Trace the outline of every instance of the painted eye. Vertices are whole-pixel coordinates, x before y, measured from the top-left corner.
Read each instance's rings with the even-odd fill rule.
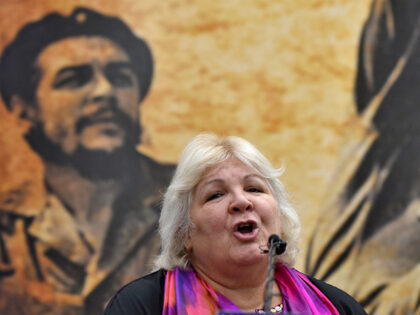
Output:
[[[128,87],[133,85],[133,82],[132,77],[122,72],[118,72],[116,71],[113,73],[109,74],[108,80],[115,86],[120,87]]]
[[[131,68],[131,65],[127,63],[115,62],[116,63],[111,63],[106,67],[105,72],[107,78],[113,86],[118,87],[130,87],[134,85],[135,74]]]
[[[75,67],[69,67],[61,70],[56,76],[53,83],[53,89],[75,89],[80,88],[84,86],[93,79],[93,70],[91,66],[77,66]]]

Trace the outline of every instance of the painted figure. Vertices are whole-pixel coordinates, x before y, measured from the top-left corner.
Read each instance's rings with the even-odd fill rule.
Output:
[[[153,60],[148,45],[134,34],[120,19],[103,15],[85,8],[78,8],[68,17],[53,13],[23,27],[12,42],[3,51],[0,67],[0,86],[3,99],[10,112],[30,126],[25,138],[33,149],[41,158],[45,166],[45,205],[41,208],[21,208],[19,200],[25,196],[17,187],[0,206],[0,314],[100,314],[106,302],[118,287],[136,277],[150,271],[151,262],[159,247],[156,231],[161,196],[172,174],[173,166],[161,164],[135,150],[142,132],[139,123],[139,106],[149,90],[153,73]]]
[[[338,285],[357,298],[370,314],[417,314],[420,310],[419,300],[420,294],[420,155],[419,92],[418,85],[420,81],[420,2],[413,1],[373,0],[371,12],[362,34],[359,56],[358,73],[355,92],[358,112],[366,129],[366,133],[348,156],[337,177],[336,190],[331,190],[331,198],[311,243],[307,261],[307,272]]]

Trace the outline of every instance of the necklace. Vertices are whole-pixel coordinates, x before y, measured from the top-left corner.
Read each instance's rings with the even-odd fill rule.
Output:
[[[277,314],[282,312],[283,308],[283,303],[281,303],[275,306],[271,307],[269,313],[273,314]],[[266,312],[262,309],[256,309],[256,313],[261,314],[265,314]]]

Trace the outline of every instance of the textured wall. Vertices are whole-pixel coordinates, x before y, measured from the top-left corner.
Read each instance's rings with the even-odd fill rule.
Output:
[[[355,264],[367,264],[360,281],[371,272],[367,262],[372,261],[368,253],[380,243],[373,241],[363,248],[352,247],[357,240],[371,205],[365,205],[353,230],[345,230],[343,223],[357,211],[345,206],[358,198],[351,196],[343,202],[340,197],[374,140],[381,137],[380,121],[357,109],[354,95],[361,31],[371,11],[371,0],[348,1],[344,0],[330,1],[305,0],[271,1],[260,0],[196,1],[180,0],[154,1],[150,0],[132,1],[12,1],[0,0],[0,50],[13,39],[22,26],[53,11],[69,15],[76,6],[82,5],[122,19],[136,34],[148,41],[154,56],[155,72],[151,90],[141,107],[141,120],[144,130],[139,150],[161,163],[175,163],[184,145],[198,132],[209,131],[222,135],[236,135],[244,137],[258,146],[276,166],[287,166],[282,178],[302,221],[303,229],[300,258],[298,268],[334,282],[362,299],[366,292],[350,283]],[[44,191],[44,165],[21,137],[28,127],[0,106],[0,203],[6,206],[11,192],[16,188],[25,197],[10,206],[28,213],[42,207]],[[371,62],[381,65],[384,57],[369,50],[378,43],[373,39],[394,40],[393,33],[406,34],[398,27],[403,19],[392,18],[406,11],[393,8],[397,2],[376,0],[365,45],[365,72]],[[419,289],[409,280],[418,274],[418,267],[409,273],[414,258],[410,257],[409,267],[394,275],[406,277],[382,297],[382,301],[392,301],[392,294]],[[361,252],[360,260],[354,259],[357,255],[354,250],[347,256],[349,263],[333,277],[329,277],[347,246]],[[376,182],[369,182],[362,192],[368,194],[379,187],[375,183],[383,179],[388,169],[384,166],[384,172],[376,174]],[[383,103],[385,91],[377,90],[370,95],[379,96],[371,107]],[[330,247],[326,245],[344,230],[349,236],[347,240],[340,239]],[[379,265],[398,254],[377,253]],[[374,26],[387,27],[389,37],[376,35]],[[418,217],[418,204],[413,203],[406,218]],[[313,238],[312,256],[307,255],[308,243]],[[394,279],[378,273],[377,278],[390,282]],[[415,245],[407,240],[407,250],[414,252]],[[413,184],[413,196],[418,198],[418,191]],[[412,227],[411,234],[418,233],[418,227]],[[373,283],[369,290],[384,283]],[[386,237],[399,231],[385,232]],[[316,226],[321,229],[313,237]]]
[[[161,161],[176,161],[180,151],[192,136],[202,131],[243,136],[253,142],[278,166],[285,164],[287,169],[283,179],[302,218],[306,234],[312,227],[314,221],[311,214],[321,201],[346,135],[359,129],[353,103],[353,90],[358,42],[362,25],[368,15],[369,1],[306,1],[266,1],[201,1],[196,3],[188,1],[122,1],[117,4],[105,1],[65,1],[4,1],[0,10],[2,29],[0,43],[1,48],[13,38],[20,27],[52,10],[68,15],[76,5],[85,5],[98,9],[107,14],[119,16],[151,45],[154,54],[156,70],[151,92],[142,106],[141,119],[146,129],[141,150]],[[8,178],[0,184],[9,187],[37,175],[42,171],[37,158],[30,153],[25,143],[21,141],[17,127],[2,108],[1,135],[1,178]],[[39,188],[31,186],[27,188],[36,193]]]

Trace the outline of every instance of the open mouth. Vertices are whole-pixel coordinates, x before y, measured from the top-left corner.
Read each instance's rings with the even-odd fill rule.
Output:
[[[242,234],[247,234],[251,233],[255,230],[256,226],[256,224],[255,223],[250,221],[250,222],[241,223],[237,225],[236,231]]]

